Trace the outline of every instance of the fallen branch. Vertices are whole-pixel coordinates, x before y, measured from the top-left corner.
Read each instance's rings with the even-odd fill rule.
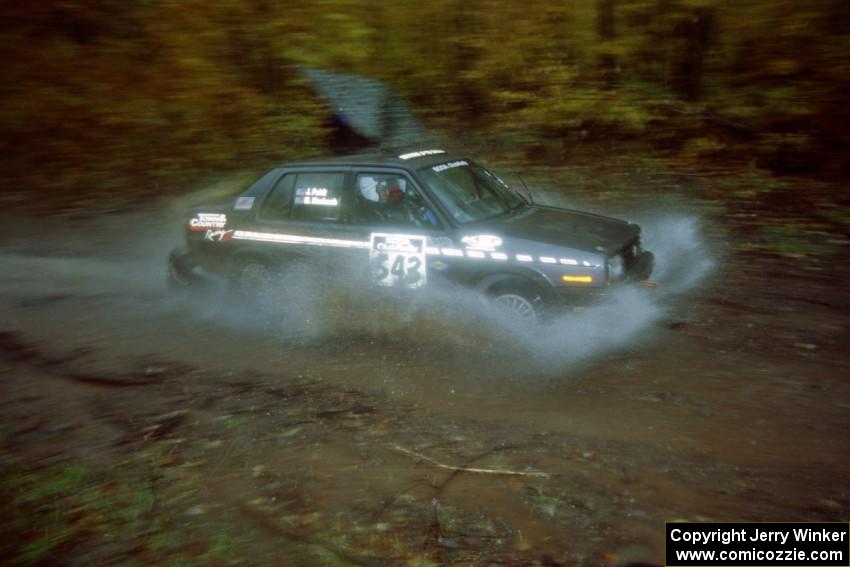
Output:
[[[501,469],[493,469],[475,468],[454,466],[442,463],[416,452],[396,444],[390,444],[389,447],[398,452],[425,462],[437,467],[453,471],[466,472],[484,474],[493,474],[534,477],[547,478],[551,477],[548,473],[537,471],[516,471]]]
[[[497,452],[518,448],[517,446],[501,445],[489,449],[473,457],[465,462],[464,467],[469,467],[472,463],[476,462],[485,457]],[[445,489],[463,470],[459,469],[460,470],[455,470],[449,475],[445,479],[441,484],[435,487],[435,493],[434,498],[440,499]]]

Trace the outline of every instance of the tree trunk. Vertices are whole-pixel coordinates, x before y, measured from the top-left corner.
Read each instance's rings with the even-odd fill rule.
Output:
[[[713,8],[705,7],[695,10],[688,18],[680,24],[680,34],[685,38],[685,50],[678,66],[677,80],[674,87],[685,100],[694,101],[700,99],[705,55],[710,46],[715,22],[715,12]]]
[[[616,38],[615,19],[615,0],[597,0],[596,4],[597,10],[597,31],[600,42],[606,48],[610,47],[610,43]],[[599,61],[599,65],[606,88],[611,89],[616,86],[617,63],[616,56],[611,53],[603,52],[600,56]]]

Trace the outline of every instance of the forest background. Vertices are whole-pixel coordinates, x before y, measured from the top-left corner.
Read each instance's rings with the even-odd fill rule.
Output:
[[[2,3],[0,43],[4,79],[0,83],[0,158],[7,180],[3,200],[10,204],[35,198],[61,203],[115,194],[145,197],[185,190],[185,183],[214,173],[264,167],[290,159],[327,154],[329,109],[297,69],[314,68],[383,80],[404,96],[426,125],[457,145],[468,145],[502,160],[547,165],[602,163],[628,156],[641,156],[688,168],[744,168],[776,174],[843,180],[850,174],[847,94],[850,90],[850,13],[844,0],[524,0],[436,0],[420,4],[350,0],[139,0],[44,0]]]

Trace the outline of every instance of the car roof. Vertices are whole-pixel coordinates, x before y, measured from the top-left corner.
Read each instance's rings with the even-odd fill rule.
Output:
[[[458,155],[448,151],[436,148],[410,149],[403,149],[398,150],[392,149],[303,161],[282,164],[281,167],[292,167],[332,165],[371,166],[391,166],[414,170],[464,158]],[[399,157],[404,155],[406,159]]]

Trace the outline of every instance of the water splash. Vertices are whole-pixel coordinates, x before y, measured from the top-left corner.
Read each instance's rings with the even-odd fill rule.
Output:
[[[515,360],[553,368],[592,358],[649,337],[663,316],[668,296],[688,292],[710,274],[715,261],[703,235],[700,218],[685,215],[648,213],[638,220],[643,227],[645,248],[656,253],[656,291],[627,287],[615,291],[602,302],[579,312],[559,312],[535,328],[519,325],[499,313],[468,289],[440,288],[397,294],[369,285],[362,285],[342,270],[329,279],[327,273],[305,266],[288,271],[280,283],[279,300],[271,311],[256,313],[234,300],[225,283],[178,298],[167,292],[164,284],[165,258],[170,247],[180,242],[180,216],[172,209],[141,214],[108,216],[42,235],[39,240],[7,242],[0,252],[0,261],[7,276],[0,290],[15,302],[26,296],[64,295],[73,298],[91,298],[65,310],[70,318],[93,305],[97,312],[85,314],[118,325],[163,317],[192,319],[201,323],[200,329],[222,329],[237,333],[244,330],[274,336],[286,348],[347,343],[355,348],[368,348],[377,341],[390,341],[399,352],[430,352],[436,355],[481,360]]]

